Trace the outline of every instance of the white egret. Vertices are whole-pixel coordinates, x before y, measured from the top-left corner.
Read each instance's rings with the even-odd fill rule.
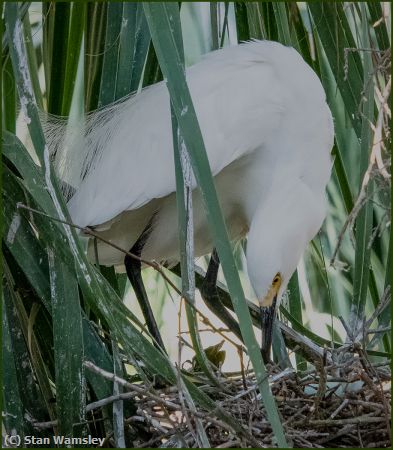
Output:
[[[266,360],[270,351],[271,329],[276,307],[306,246],[318,231],[326,214],[325,189],[331,170],[331,151],[334,133],[332,118],[320,80],[295,49],[271,41],[254,41],[213,52],[185,72],[203,136],[220,203],[231,240],[237,240],[248,234],[246,257],[249,278],[261,307],[263,329],[263,353]],[[155,260],[172,266],[179,258],[174,164],[169,95],[165,83],[161,82],[143,90],[138,94],[88,116],[83,148],[84,163],[79,169],[79,180],[76,191],[68,203],[71,218],[78,226],[89,226],[117,245],[148,260]],[[212,251],[213,245],[199,191],[194,188],[193,199],[195,254],[201,256]],[[155,332],[154,319],[149,308],[140,275],[141,266],[126,257],[127,273],[141,303],[150,330],[161,345],[160,339]],[[97,242],[99,264],[120,266],[124,263],[124,254],[102,242]],[[215,283],[218,264],[212,264],[211,280]],[[89,254],[94,261],[93,245],[89,246]]]

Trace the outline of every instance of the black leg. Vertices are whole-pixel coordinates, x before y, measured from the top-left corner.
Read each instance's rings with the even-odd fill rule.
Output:
[[[220,264],[218,254],[214,248],[211,257],[206,274],[206,275],[200,290],[202,297],[205,303],[212,312],[223,321],[226,326],[242,341],[243,341],[238,323],[230,314],[220,299],[216,285],[218,272]]]
[[[150,333],[158,345],[166,353],[165,349],[159,330],[152,311],[150,305],[144,285],[141,273],[141,263],[139,260],[135,259],[128,255],[126,255],[124,262],[127,274],[135,293],[148,327]],[[149,235],[150,223],[138,240],[129,251],[140,258],[143,248]]]

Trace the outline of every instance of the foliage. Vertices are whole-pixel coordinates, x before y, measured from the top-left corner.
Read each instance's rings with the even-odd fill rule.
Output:
[[[172,104],[174,136],[181,134],[189,153],[189,163],[206,198],[208,215],[226,280],[221,296],[227,308],[235,311],[277,444],[287,445],[259,353],[252,350],[255,342],[251,319],[258,328],[252,306],[249,311],[237,271],[243,279],[242,246],[236,248],[234,261],[221,216],[203,144],[181,65],[191,59],[187,17],[193,17],[198,37],[194,39],[205,52],[229,44],[234,35],[240,41],[254,38],[276,40],[295,47],[321,78],[334,117],[336,138],[333,153],[333,175],[328,187],[329,213],[322,230],[310,245],[289,285],[288,304],[281,307],[282,320],[291,322],[293,333],[283,324],[275,330],[274,347],[276,361],[289,367],[287,348],[295,350],[297,371],[303,371],[323,355],[323,346],[338,347],[343,341],[359,344],[372,360],[382,361],[391,350],[389,309],[392,267],[390,132],[390,10],[386,3],[274,2],[211,3],[207,6],[209,20],[206,26],[193,3],[178,4],[118,2],[43,2],[41,16],[34,13],[37,4],[5,3],[2,67],[3,191],[4,224],[3,251],[3,347],[5,428],[9,434],[15,428],[21,436],[34,435],[44,437],[57,433],[64,436],[111,436],[111,444],[118,447],[131,446],[144,432],[140,427],[123,424],[138,408],[130,395],[123,401],[123,378],[149,386],[158,373],[164,383],[175,384],[184,395],[184,407],[192,415],[196,407],[208,411],[244,440],[251,439],[237,420],[205,394],[193,375],[181,369],[151,343],[142,323],[124,304],[125,276],[87,261],[83,242],[71,225],[60,186],[63,181],[54,172],[46,149],[41,110],[70,118],[70,122],[82,120],[84,113],[110,103],[166,76]],[[194,293],[187,299],[190,334],[204,382],[223,389],[222,381],[203,349],[198,329],[200,316],[192,305]],[[167,302],[166,280],[172,279],[172,293],[178,277],[166,271],[166,278],[152,269],[150,279],[161,293],[155,301]],[[179,203],[179,235],[183,236],[182,249],[187,249],[187,209]],[[326,323],[329,339],[311,327],[315,311],[328,318]],[[195,442],[202,447],[209,447],[209,437],[195,415]],[[189,274],[194,258],[184,250],[181,271]],[[177,163],[177,184],[179,193],[187,181],[178,158]],[[193,276],[182,277],[183,296],[192,291]],[[109,380],[91,366],[116,375],[118,380]],[[336,325],[343,321],[346,335],[340,335]],[[94,408],[95,401],[118,396]],[[180,115],[186,100],[190,115]],[[21,133],[21,124],[29,129],[28,139]],[[200,288],[201,276],[197,268],[195,284]],[[180,141],[174,152],[182,152]]]

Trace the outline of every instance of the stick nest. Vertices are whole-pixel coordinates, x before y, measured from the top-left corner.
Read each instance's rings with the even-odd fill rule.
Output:
[[[293,369],[281,369],[277,366],[268,365],[269,382],[280,413],[287,440],[294,447],[301,448],[350,447],[361,448],[390,447],[390,361],[382,363],[371,363],[366,354],[335,350],[334,362],[316,361],[314,368],[297,374]],[[205,431],[211,446],[219,448],[244,447],[275,447],[275,441],[253,374],[217,374],[222,386],[214,386],[200,373],[193,373],[191,377],[201,379],[200,388],[239,425],[236,431],[222,419],[218,410],[213,413],[187,403],[185,394],[175,386],[158,389],[146,387],[145,395],[136,395],[136,413],[127,420],[127,431],[129,442],[134,447],[200,447],[201,426]],[[157,395],[163,400],[158,402]]]

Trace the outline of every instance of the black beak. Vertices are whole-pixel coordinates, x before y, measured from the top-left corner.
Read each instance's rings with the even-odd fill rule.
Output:
[[[270,356],[272,341],[273,324],[274,322],[277,296],[275,296],[270,306],[260,306],[261,318],[262,337],[261,350],[262,356],[265,364],[270,362]]]

